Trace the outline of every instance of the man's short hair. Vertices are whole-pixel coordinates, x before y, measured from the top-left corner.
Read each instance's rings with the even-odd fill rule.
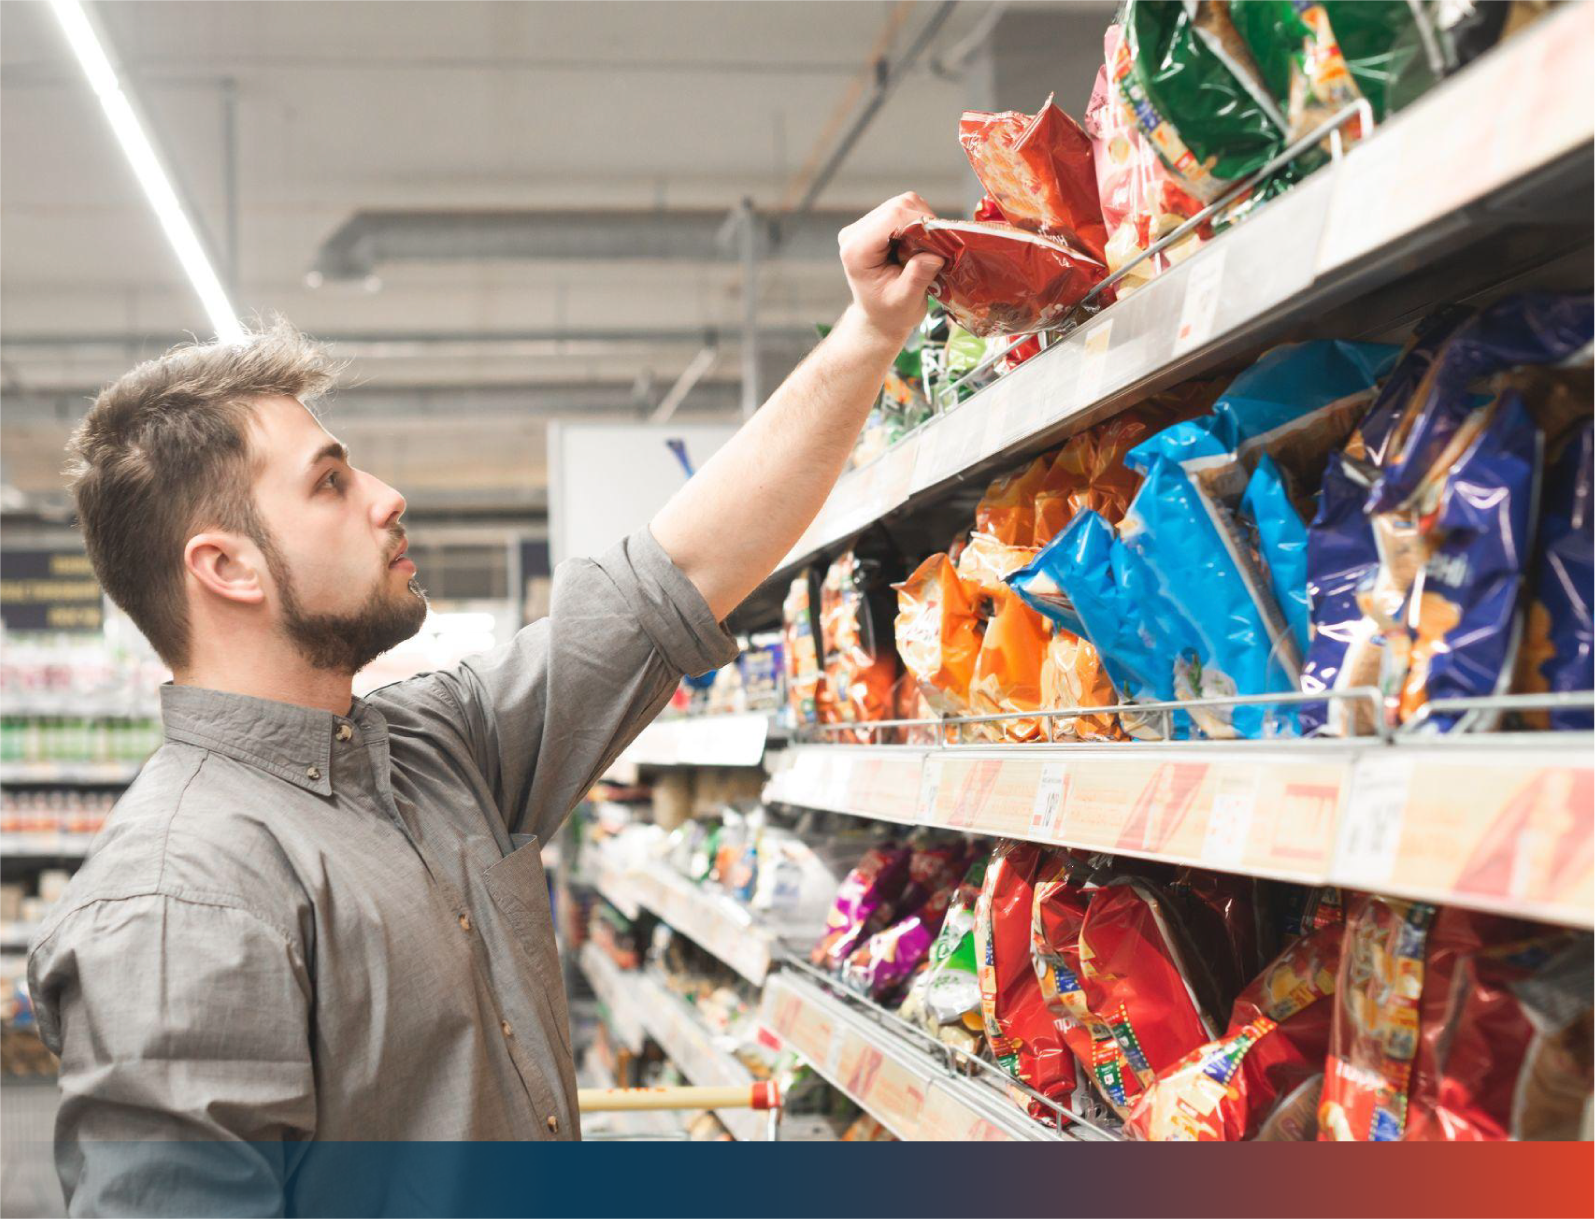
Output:
[[[305,402],[333,386],[339,368],[325,350],[283,320],[277,319],[239,344],[216,342],[184,345],[132,369],[101,392],[70,440],[68,476],[89,558],[105,591],[128,615],[167,664],[176,667],[188,662],[190,639],[184,587],[184,549],[190,537],[207,528],[243,533],[259,541],[268,536],[256,514],[252,487],[257,470],[251,458],[248,426],[257,399],[285,394]]]

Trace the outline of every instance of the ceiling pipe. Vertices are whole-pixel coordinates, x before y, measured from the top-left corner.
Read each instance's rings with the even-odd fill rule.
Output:
[[[695,356],[648,419],[650,423],[659,424],[668,421],[687,397],[717,361],[719,353],[714,345],[706,344]]]
[[[958,0],[943,0],[901,55],[893,62],[882,56],[876,58],[871,66],[874,76],[872,87],[862,106],[840,137],[834,150],[816,172],[792,212],[780,220],[783,249],[832,179],[883,106],[956,9]]]
[[[672,209],[598,212],[554,210],[490,211],[358,211],[323,243],[307,276],[307,284],[368,279],[383,264],[398,262],[543,261],[607,262],[624,260],[713,263],[724,258],[718,238],[725,221],[724,211]],[[851,212],[809,213],[784,225],[783,257],[795,260],[834,261],[837,232],[857,218]]]

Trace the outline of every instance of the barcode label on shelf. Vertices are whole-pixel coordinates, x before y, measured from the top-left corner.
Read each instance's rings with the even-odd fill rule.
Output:
[[[1206,343],[1212,334],[1221,291],[1226,251],[1223,246],[1215,246],[1199,254],[1188,270],[1180,318],[1172,353],[1179,356]]]
[[[1067,781],[1066,763],[1062,761],[1052,761],[1044,764],[1036,787],[1030,825],[1031,836],[1051,840],[1058,832],[1065,797]]]
[[[921,778],[918,806],[918,820],[928,824],[933,822],[941,784],[944,761],[938,757],[930,757],[925,760]]]
[[[1218,868],[1238,867],[1244,859],[1256,806],[1261,775],[1254,770],[1249,773],[1230,774],[1221,772],[1213,797],[1202,848],[1202,862]]]
[[[1345,810],[1336,861],[1336,879],[1345,884],[1360,886],[1376,886],[1390,880],[1398,854],[1403,817],[1409,794],[1413,765],[1409,758],[1364,758],[1354,772],[1351,794]]]
[[[1083,339],[1080,370],[1077,386],[1077,404],[1083,406],[1094,402],[1099,395],[1107,367],[1113,321],[1109,318],[1102,321]]]

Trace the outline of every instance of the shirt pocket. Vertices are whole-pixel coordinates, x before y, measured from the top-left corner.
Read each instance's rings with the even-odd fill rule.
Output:
[[[541,858],[541,844],[534,835],[512,835],[516,848],[488,868],[484,874],[484,881],[495,905],[533,966],[538,987],[542,994],[547,1018],[557,1028],[559,1039],[568,1054],[571,1050],[547,881]]]

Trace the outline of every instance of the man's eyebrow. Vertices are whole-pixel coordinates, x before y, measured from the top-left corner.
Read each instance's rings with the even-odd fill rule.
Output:
[[[307,463],[308,467],[313,467],[326,459],[331,458],[347,463],[349,459],[349,450],[342,442],[332,441],[316,452]]]

